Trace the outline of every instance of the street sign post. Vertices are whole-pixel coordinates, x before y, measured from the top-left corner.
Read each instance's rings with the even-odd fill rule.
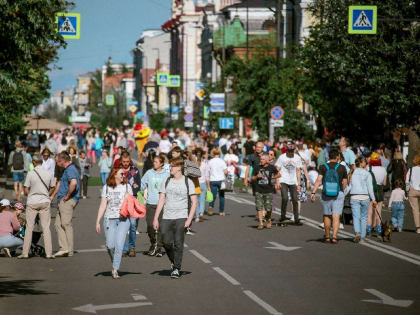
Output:
[[[181,80],[180,75],[169,75],[169,81],[168,86],[171,87],[180,87],[181,85]]]
[[[80,23],[81,19],[80,17],[80,13],[56,13],[56,20],[58,33],[64,37],[62,38],[71,39],[80,39]]]
[[[208,119],[209,118],[210,108],[211,107],[205,106],[204,105],[203,112],[203,117],[204,119]]]
[[[184,122],[184,127],[189,127],[187,128],[193,127],[193,122],[186,122],[188,121]]]
[[[274,106],[270,111],[271,118],[274,120],[278,120],[282,119],[284,115],[284,111],[282,107],[278,106]]]
[[[138,101],[136,100],[130,100],[126,103],[128,103],[128,105],[132,105],[137,106],[138,105]]]
[[[193,118],[194,117],[190,114],[186,114],[184,117],[184,120],[187,122],[192,122]]]
[[[269,132],[269,138],[270,142],[273,142],[274,140],[274,129],[277,127],[284,127],[284,120],[282,119],[270,119]]]
[[[349,6],[348,23],[348,34],[377,34],[377,6]]]
[[[161,72],[157,72],[157,85],[160,86],[168,86],[169,82],[169,74],[167,73]]]
[[[222,129],[233,129],[234,127],[234,118],[230,117],[228,118],[219,118],[219,128]]]
[[[184,110],[185,112],[185,113],[189,114],[193,113],[193,107],[189,105],[187,106],[186,106]]]
[[[129,108],[130,111],[134,113],[137,109],[138,108],[134,105],[131,105]]]

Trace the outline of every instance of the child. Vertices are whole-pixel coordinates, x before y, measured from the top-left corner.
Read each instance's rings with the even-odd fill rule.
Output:
[[[400,180],[395,180],[395,188],[392,192],[389,201],[389,207],[388,205],[389,210],[392,210],[392,225],[395,231],[402,232],[404,217],[404,212],[405,208],[404,203],[404,199],[406,199],[404,190],[402,188],[404,183]]]

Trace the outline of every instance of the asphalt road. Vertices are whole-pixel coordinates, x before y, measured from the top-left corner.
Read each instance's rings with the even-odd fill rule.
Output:
[[[183,276],[177,280],[169,278],[169,263],[166,256],[159,258],[142,255],[149,245],[145,229],[145,221],[141,220],[137,242],[137,258],[123,258],[120,271],[121,279],[113,280],[110,273],[111,267],[110,259],[104,249],[104,235],[95,233],[95,222],[99,201],[99,187],[89,187],[90,198],[81,201],[76,208],[74,222],[76,254],[72,257],[49,260],[38,258],[23,260],[0,258],[0,314],[81,314],[85,312],[103,314],[338,314],[418,314],[420,305],[420,236],[412,232],[412,220],[408,210],[406,216],[407,231],[393,234],[392,243],[381,243],[373,240],[363,245],[351,242],[352,228],[348,226],[341,232],[339,245],[321,243],[323,232],[317,225],[322,219],[320,202],[303,204],[304,226],[274,227],[270,230],[257,230],[253,197],[247,194],[228,194],[226,203],[227,217],[207,217],[204,222],[194,224],[193,229],[197,231],[196,235],[186,237],[183,266]],[[54,249],[58,249],[55,232],[52,227]],[[274,205],[281,204],[277,198]]]

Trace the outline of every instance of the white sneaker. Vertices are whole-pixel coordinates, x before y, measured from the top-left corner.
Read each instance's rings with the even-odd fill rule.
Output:
[[[136,230],[136,235],[139,235],[140,233],[140,232]]]
[[[292,222],[295,222],[295,219],[293,215],[289,220]]]
[[[62,251],[59,251],[53,255],[54,258],[59,257],[68,257],[69,255],[68,251],[60,250]]]
[[[3,248],[3,253],[6,257],[11,258],[12,256],[9,249],[7,248]]]
[[[343,230],[344,229],[344,225],[341,223],[340,222],[339,229]]]
[[[324,223],[323,222],[318,225],[318,226],[323,229],[324,229]]]

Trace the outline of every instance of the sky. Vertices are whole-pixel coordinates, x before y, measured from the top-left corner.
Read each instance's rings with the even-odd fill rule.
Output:
[[[134,63],[130,52],[135,46],[135,42],[140,38],[143,31],[147,29],[160,29],[161,25],[170,18],[171,0],[73,0],[75,7],[68,12],[81,13],[81,35],[79,40],[67,39],[67,48],[61,48],[58,53],[58,61],[50,65],[51,69],[49,75],[51,82],[51,91],[71,88],[77,84],[77,75],[98,69],[111,57],[115,63]]]

